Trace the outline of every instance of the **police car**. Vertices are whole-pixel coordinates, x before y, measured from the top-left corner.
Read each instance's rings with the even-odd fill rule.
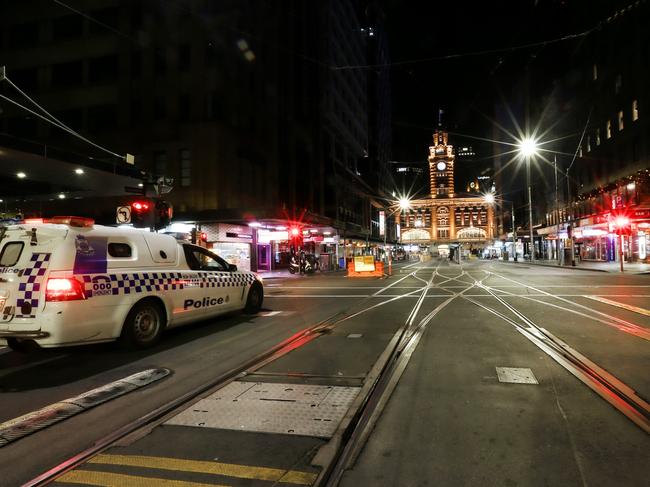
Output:
[[[36,345],[46,348],[102,342],[119,339],[134,347],[145,348],[157,342],[165,329],[240,309],[253,313],[260,309],[263,299],[263,280],[254,273],[242,271],[202,247],[177,241],[174,237],[140,230],[108,227],[95,225],[93,220],[79,217],[56,217],[46,221],[27,220],[21,223],[0,228],[0,340],[15,350],[28,350]]]

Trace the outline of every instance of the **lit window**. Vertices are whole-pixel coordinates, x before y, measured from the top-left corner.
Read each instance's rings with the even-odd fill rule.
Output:
[[[588,135],[586,144],[587,152],[590,152],[591,150],[591,137],[592,136]]]
[[[624,129],[624,115],[622,110],[618,112],[618,130],[621,131]]]
[[[632,103],[632,121],[634,121],[638,120],[639,116],[638,109],[638,104],[637,100],[633,100]]]
[[[600,129],[598,128],[597,127],[596,132],[595,141],[597,146],[599,146],[601,142],[600,133]]]
[[[611,120],[608,120],[606,123],[606,138],[609,139],[610,139],[612,135],[611,126]]]
[[[598,79],[598,69],[597,64],[593,64],[592,71],[592,80],[594,80],[594,81]]]

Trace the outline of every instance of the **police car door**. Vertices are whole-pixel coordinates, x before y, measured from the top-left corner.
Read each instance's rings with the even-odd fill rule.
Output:
[[[231,284],[229,265],[222,259],[205,249],[196,245],[184,244],[186,258],[192,269],[196,271],[200,292],[194,294],[196,298],[188,297],[184,302],[184,308],[188,310],[190,306],[196,309],[200,309],[205,316],[219,314],[232,308],[234,294],[237,290]]]

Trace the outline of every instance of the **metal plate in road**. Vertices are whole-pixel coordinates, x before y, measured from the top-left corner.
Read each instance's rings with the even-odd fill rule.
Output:
[[[506,383],[533,384],[538,384],[538,382],[530,368],[499,367],[496,367],[499,382]]]
[[[172,425],[216,428],[232,430],[299,435],[327,438],[331,437],[360,389],[356,387],[266,383],[251,383],[235,381],[208,397],[198,402],[166,423]]]

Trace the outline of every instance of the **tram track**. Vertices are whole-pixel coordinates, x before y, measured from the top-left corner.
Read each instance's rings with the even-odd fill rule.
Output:
[[[498,295],[495,291],[501,291],[481,283],[477,286],[484,290],[516,318],[516,320],[498,310],[479,301],[475,297],[461,296],[466,300],[487,311],[513,326],[518,331],[568,371],[624,415],[644,431],[650,434],[650,404],[637,394],[635,390],[554,335],[525,316],[521,311]],[[487,274],[502,277],[489,271],[483,271]]]
[[[82,465],[89,459],[129,438],[139,438],[200,399],[209,395],[238,379],[254,373],[265,366],[294,350],[303,346],[321,336],[328,333],[347,320],[383,305],[420,292],[418,299],[411,309],[407,323],[411,325],[417,314],[437,272],[438,265],[425,285],[417,289],[361,309],[353,312],[346,310],[335,313],[323,320],[298,332],[274,346],[204,384],[163,405],[94,442],[91,446],[63,461],[36,477],[23,484],[23,487],[35,487],[49,484],[66,473]],[[419,268],[380,290],[385,291],[404,279],[415,276],[419,272],[432,269],[425,267],[425,269]],[[359,304],[363,307],[371,300],[365,299]]]

